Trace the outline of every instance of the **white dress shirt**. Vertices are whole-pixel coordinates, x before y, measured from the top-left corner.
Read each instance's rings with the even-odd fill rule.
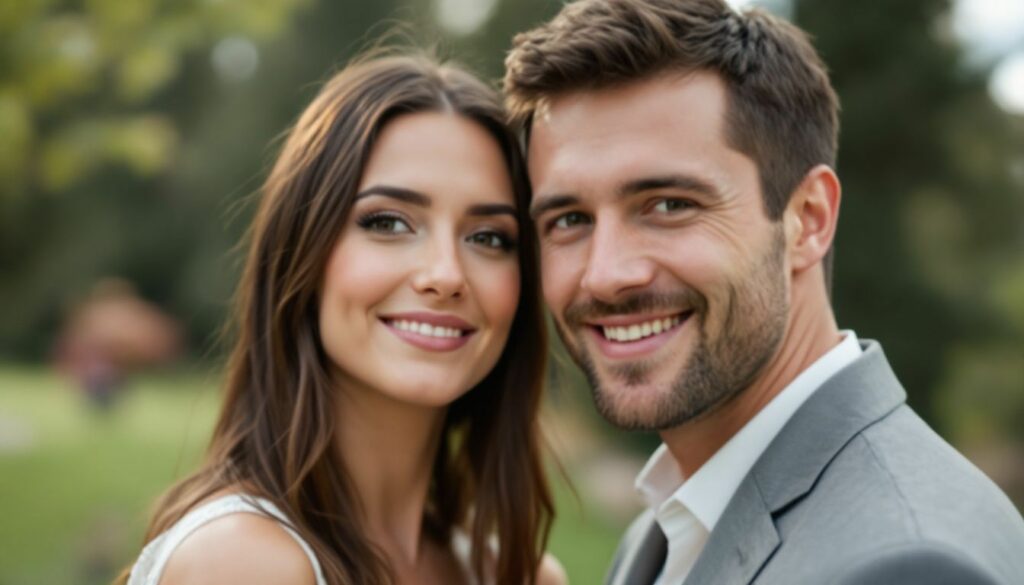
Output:
[[[768,446],[802,404],[828,379],[858,358],[862,352],[855,333],[842,330],[843,340],[802,372],[776,396],[689,478],[684,477],[676,461],[664,443],[656,450],[636,479],[636,487],[655,514],[656,520],[666,536],[668,546],[666,562],[655,585],[676,585],[683,582],[695,563],[709,536],[741,482]]]

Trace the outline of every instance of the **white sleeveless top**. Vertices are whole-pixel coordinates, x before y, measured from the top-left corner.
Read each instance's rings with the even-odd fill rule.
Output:
[[[232,494],[211,501],[188,512],[177,522],[146,545],[133,566],[127,585],[158,585],[170,556],[186,538],[203,525],[223,516],[238,513],[253,513],[276,520],[300,546],[309,559],[314,571],[317,585],[327,585],[319,562],[310,546],[292,528],[287,516],[268,500],[248,495]],[[463,571],[466,581],[470,585],[478,585],[470,567],[470,539],[461,531],[454,531],[452,542],[452,550]]]
[[[173,552],[186,538],[203,525],[223,516],[238,513],[251,513],[274,519],[295,539],[309,559],[314,571],[317,585],[327,585],[319,563],[311,547],[291,527],[288,518],[273,504],[266,499],[238,494],[232,494],[211,501],[190,511],[171,527],[146,545],[133,567],[127,585],[158,585],[166,565]]]

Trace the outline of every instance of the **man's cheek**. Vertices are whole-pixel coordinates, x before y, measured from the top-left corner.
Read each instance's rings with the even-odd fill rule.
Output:
[[[559,276],[556,271],[552,270],[542,269],[541,277],[542,293],[546,302],[551,310],[555,315],[560,317],[567,304],[563,297],[565,296],[562,290],[562,285],[559,281]],[[549,265],[545,263],[545,268]]]

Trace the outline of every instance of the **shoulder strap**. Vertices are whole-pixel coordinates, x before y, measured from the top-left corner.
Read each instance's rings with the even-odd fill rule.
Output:
[[[268,500],[241,494],[232,494],[211,501],[190,511],[169,529],[148,544],[133,567],[128,585],[158,585],[164,569],[172,553],[186,538],[203,525],[217,518],[236,513],[251,513],[272,518],[277,521],[300,546],[309,559],[314,571],[317,585],[327,585],[320,564],[312,549],[293,528],[287,516]]]
[[[478,580],[472,566],[472,540],[463,527],[454,527],[452,531],[450,545],[453,554],[462,571],[465,581],[469,585],[495,585],[494,570],[500,550],[496,535],[492,535],[485,544],[484,559],[485,569],[489,574],[485,575],[483,584]]]
[[[451,544],[450,542],[452,552],[461,570],[466,583],[473,585],[479,585],[476,581],[472,568],[471,557],[471,542],[468,536],[461,530],[456,528],[452,533]]]

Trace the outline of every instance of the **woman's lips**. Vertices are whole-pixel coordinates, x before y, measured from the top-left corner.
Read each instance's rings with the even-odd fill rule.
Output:
[[[402,340],[416,347],[429,351],[452,351],[465,345],[476,330],[465,321],[455,316],[424,313],[404,313],[390,315],[380,318],[381,322],[393,333]]]

